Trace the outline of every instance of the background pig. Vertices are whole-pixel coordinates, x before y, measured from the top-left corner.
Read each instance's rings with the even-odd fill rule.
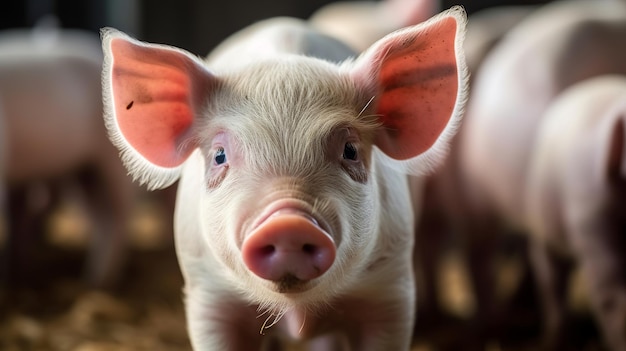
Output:
[[[553,101],[542,119],[532,151],[528,176],[526,209],[528,227],[532,235],[532,258],[544,304],[547,323],[551,337],[559,336],[566,321],[566,290],[569,272],[564,269],[563,258],[573,257],[580,265],[589,294],[592,308],[611,350],[626,350],[626,146],[624,139],[626,116],[626,76],[604,76],[579,83],[566,90]]]
[[[465,228],[471,242],[474,278],[478,291],[477,301],[483,315],[489,315],[493,299],[492,262],[495,240],[501,223],[511,230],[528,230],[525,214],[527,210],[524,201],[531,152],[543,114],[554,97],[570,85],[588,78],[607,73],[626,73],[626,51],[621,43],[626,33],[626,3],[614,1],[592,3],[581,1],[564,1],[545,6],[524,20],[503,38],[501,42],[487,57],[476,77],[469,103],[464,126],[458,136],[460,180],[459,184],[460,203],[459,228]]]
[[[334,2],[324,6],[311,15],[309,20],[314,27],[318,28],[321,32],[336,38],[345,43],[356,51],[361,52],[386,35],[401,28],[422,22],[440,11],[439,1],[435,0],[385,0],[383,1],[362,1]]]
[[[0,177],[9,194],[6,217],[8,228],[6,251],[10,265],[8,273],[16,274],[13,279],[31,281],[36,277],[19,276],[36,267],[32,249],[41,239],[44,220],[34,216],[29,197],[32,187],[42,185],[49,190],[50,197],[47,208],[59,199],[58,193],[77,181],[82,182],[90,201],[95,219],[90,250],[87,259],[87,276],[90,282],[99,286],[111,284],[118,273],[123,256],[126,239],[124,231],[131,204],[132,188],[114,147],[110,146],[102,120],[101,86],[100,79],[102,60],[102,53],[97,37],[79,31],[45,30],[36,29],[32,31],[23,30],[7,31],[0,34],[0,103],[2,107],[3,141],[6,160]]]
[[[311,345],[323,349],[400,350],[409,348],[413,323],[414,289],[412,259],[414,220],[407,171],[419,174],[439,161],[454,130],[464,101],[466,74],[461,47],[465,23],[464,11],[457,7],[420,26],[409,28],[381,39],[359,57],[338,65],[303,53],[327,40],[329,45],[337,46],[296,20],[276,19],[256,26],[255,31],[238,35],[204,62],[179,49],[138,42],[114,30],[104,31],[106,124],[132,175],[152,188],[164,187],[180,177],[175,218],[176,250],[185,281],[187,319],[193,346],[197,349],[228,350],[275,349],[285,337],[300,340],[326,336]]]

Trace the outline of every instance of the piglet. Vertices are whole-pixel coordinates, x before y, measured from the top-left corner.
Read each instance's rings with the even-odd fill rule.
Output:
[[[626,350],[626,145],[625,141],[626,105],[626,76],[600,76],[577,84],[566,90],[551,103],[543,118],[531,156],[526,198],[528,226],[532,235],[532,261],[537,276],[551,337],[560,335],[565,321],[566,284],[569,273],[560,262],[565,258],[573,258],[579,264],[589,294],[591,306],[611,350]]]
[[[133,177],[153,189],[166,186],[180,177],[175,215],[175,238],[177,254],[185,282],[187,320],[192,346],[198,350],[280,350],[280,344],[313,342],[310,346],[327,350],[409,350],[416,302],[412,262],[414,215],[407,173],[421,174],[441,159],[458,123],[465,98],[467,76],[461,48],[466,18],[463,8],[455,7],[420,25],[402,30],[383,38],[357,58],[344,57],[341,62],[326,61],[327,47],[340,47],[337,42],[312,30],[304,21],[280,18],[258,23],[227,40],[205,62],[178,48],[140,42],[110,28],[102,31],[105,56],[103,79],[106,122],[113,143],[121,150],[123,159]]]

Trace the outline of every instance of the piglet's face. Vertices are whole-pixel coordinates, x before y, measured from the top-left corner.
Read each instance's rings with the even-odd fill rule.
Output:
[[[369,251],[368,241],[359,239],[373,236],[377,228],[374,198],[376,193],[370,182],[372,143],[378,123],[368,104],[373,93],[365,94],[346,73],[327,63],[296,56],[258,64],[222,80],[216,98],[220,102],[209,113],[215,117],[198,127],[202,136],[200,147],[206,170],[206,189],[202,192],[203,222],[208,241],[213,243],[215,253],[223,257],[225,263],[237,272],[233,277],[247,277],[250,281],[243,285],[260,284],[265,295],[268,290],[281,294],[301,292],[316,288],[323,292],[335,290],[321,282],[342,282],[337,275],[350,270],[350,266],[360,260],[345,258]]]
[[[177,179],[181,172],[198,172],[202,180],[195,191],[199,206],[199,219],[202,235],[201,242],[221,264],[226,277],[254,300],[270,307],[283,307],[296,296],[300,304],[325,302],[351,284],[360,276],[377,249],[378,237],[394,230],[383,230],[385,213],[376,179],[379,162],[401,170],[418,173],[439,159],[457,123],[464,102],[466,78],[464,62],[460,50],[466,15],[457,7],[421,25],[402,30],[380,40],[358,58],[338,65],[318,59],[284,53],[223,74],[210,72],[197,58],[179,49],[139,42],[111,29],[102,33],[106,58],[103,76],[107,127],[131,174],[152,188],[167,186]],[[187,160],[202,167],[182,167]]]

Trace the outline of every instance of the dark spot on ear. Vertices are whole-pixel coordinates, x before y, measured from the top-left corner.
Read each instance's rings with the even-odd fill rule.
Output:
[[[134,101],[131,101],[126,107],[127,110],[131,109],[134,103]]]
[[[134,92],[130,94],[140,103],[150,103],[154,101],[151,91],[146,85],[142,84],[137,84],[135,87]]]

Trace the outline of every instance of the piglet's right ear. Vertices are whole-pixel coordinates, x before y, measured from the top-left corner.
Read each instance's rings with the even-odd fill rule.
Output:
[[[217,84],[217,80],[204,66],[201,60],[185,51],[167,46],[139,42],[114,29],[106,28],[101,31],[105,57],[103,71],[103,97],[105,112],[105,120],[112,142],[120,149],[123,161],[132,176],[151,189],[164,188],[178,179],[181,166],[198,145],[193,135],[193,127],[206,104],[206,100]]]

